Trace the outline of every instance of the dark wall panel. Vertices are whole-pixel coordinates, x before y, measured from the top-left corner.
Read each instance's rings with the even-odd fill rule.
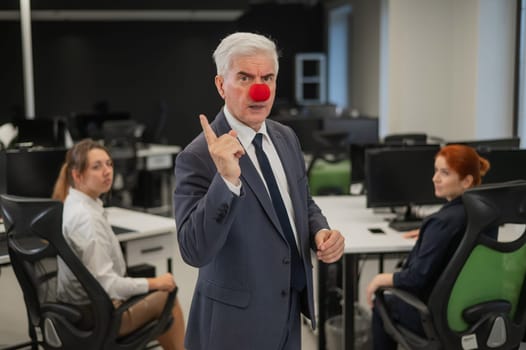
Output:
[[[23,83],[22,62],[21,41],[20,24],[17,22],[0,22],[0,63],[1,67],[0,72],[0,125],[11,120],[15,114],[20,114],[23,112],[24,100]]]
[[[120,22],[98,23],[41,23],[34,24],[33,30],[35,34],[33,38],[35,57],[34,69],[35,81],[36,109],[41,116],[67,115],[77,112],[93,111],[95,104],[106,102],[110,111],[129,111],[134,118],[153,128],[158,125],[161,105],[165,106],[168,116],[163,135],[157,142],[171,142],[186,143],[190,135],[197,133],[199,124],[193,117],[199,113],[210,113],[218,109],[221,102],[216,93],[213,85],[214,67],[210,52],[225,32],[232,31],[231,24],[222,23],[206,26],[199,23]]]
[[[106,103],[110,111],[129,111],[134,118],[148,126],[148,133],[158,126],[161,106],[167,110],[167,121],[159,138],[151,141],[186,145],[200,130],[197,116],[204,112],[212,120],[222,104],[214,85],[215,67],[212,58],[212,53],[222,37],[237,30],[254,31],[269,35],[275,38],[282,52],[278,88],[278,98],[292,101],[294,94],[294,56],[296,52],[319,51],[323,49],[322,14],[319,7],[262,5],[253,7],[236,22],[33,22],[33,49],[35,89],[35,104],[37,117],[66,116],[76,112],[92,111],[95,105],[101,102]],[[0,22],[0,51],[9,55],[0,55],[0,63],[4,68],[0,74],[0,123],[10,120],[17,112],[21,113],[23,105],[22,71],[19,22]]]

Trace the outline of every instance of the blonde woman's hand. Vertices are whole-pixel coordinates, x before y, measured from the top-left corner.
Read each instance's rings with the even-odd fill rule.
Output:
[[[176,286],[173,276],[171,273],[166,273],[154,278],[148,278],[147,281],[148,279],[149,290],[159,290],[166,291],[170,292],[173,291]]]

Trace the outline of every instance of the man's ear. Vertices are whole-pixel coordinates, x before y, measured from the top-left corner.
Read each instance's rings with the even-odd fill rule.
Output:
[[[218,92],[220,96],[224,99],[225,99],[225,95],[223,87],[224,79],[221,75],[216,75],[215,78],[215,84]]]

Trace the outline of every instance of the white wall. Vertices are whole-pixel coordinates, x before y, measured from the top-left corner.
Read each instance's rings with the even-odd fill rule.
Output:
[[[476,107],[476,136],[480,138],[509,137],[513,131],[513,115],[515,48],[515,38],[516,14],[517,6],[516,1],[506,1],[480,0],[478,63],[478,77]]]
[[[349,99],[352,107],[358,109],[362,114],[370,116],[379,116],[379,89],[380,41],[380,12],[381,0],[351,0],[352,8],[352,12],[350,56],[350,63],[351,67],[349,79],[350,91],[350,95]]]
[[[518,133],[521,138],[521,147],[526,149],[526,62],[525,58],[526,54],[526,39],[524,33],[526,33],[526,2],[523,1],[521,11],[521,31],[524,35],[521,35],[520,51],[519,64],[520,69],[519,76],[520,81],[519,96],[519,114]]]
[[[449,140],[455,140],[512,136],[514,31],[515,27],[515,1],[475,0],[385,0],[382,15],[383,22],[387,29],[382,31],[380,55],[385,64],[382,68],[380,80],[381,135],[399,132],[423,132]]]

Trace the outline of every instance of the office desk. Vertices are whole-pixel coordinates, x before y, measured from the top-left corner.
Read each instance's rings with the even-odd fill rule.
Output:
[[[7,250],[7,247],[4,235],[5,229],[4,225],[0,218],[0,268],[5,265],[9,265],[9,258]]]
[[[137,170],[149,173],[144,179],[139,186],[136,193],[142,198],[138,202],[143,204],[141,209],[154,213],[161,213],[170,212],[172,207],[172,196],[171,196],[173,185],[172,177],[173,173],[175,156],[181,151],[181,147],[177,145],[145,144],[137,149]],[[151,188],[158,188],[159,194],[153,194]],[[160,181],[154,180],[155,178],[160,179]]]
[[[157,275],[172,271],[172,257],[176,230],[175,219],[116,207],[111,207],[106,209],[108,214],[108,219],[112,226],[117,226],[132,231],[116,235],[124,251],[127,266],[131,266],[143,263],[147,263],[155,266]]]
[[[343,321],[344,350],[354,349],[354,302],[357,298],[358,280],[357,282],[358,261],[361,255],[389,253],[401,253],[410,251],[416,241],[403,238],[400,233],[388,227],[388,222],[384,219],[388,214],[375,214],[372,209],[367,209],[364,196],[318,196],[313,198],[327,218],[331,228],[338,229],[345,238],[345,247],[343,259]],[[318,317],[319,324],[318,345],[319,350],[325,350],[325,327],[326,315],[325,311],[319,306]],[[318,306],[323,305],[325,296],[323,290],[325,281],[319,268],[320,275],[318,279]],[[385,234],[372,234],[368,228],[382,228]]]
[[[137,156],[141,161],[139,164],[140,169],[151,170],[173,169],[173,156],[181,151],[181,147],[177,145],[149,144],[146,144],[145,147],[141,147],[137,149]]]
[[[114,207],[110,207],[106,209],[108,214],[108,219],[111,225],[130,230],[130,232],[118,234],[117,237],[123,248],[127,265],[132,266],[137,264],[146,263],[156,266],[157,275],[172,270],[171,265],[176,227],[174,219],[126,209]],[[4,265],[9,264],[9,257],[6,251],[0,258],[0,265]],[[0,232],[5,232],[3,223],[0,227]]]

